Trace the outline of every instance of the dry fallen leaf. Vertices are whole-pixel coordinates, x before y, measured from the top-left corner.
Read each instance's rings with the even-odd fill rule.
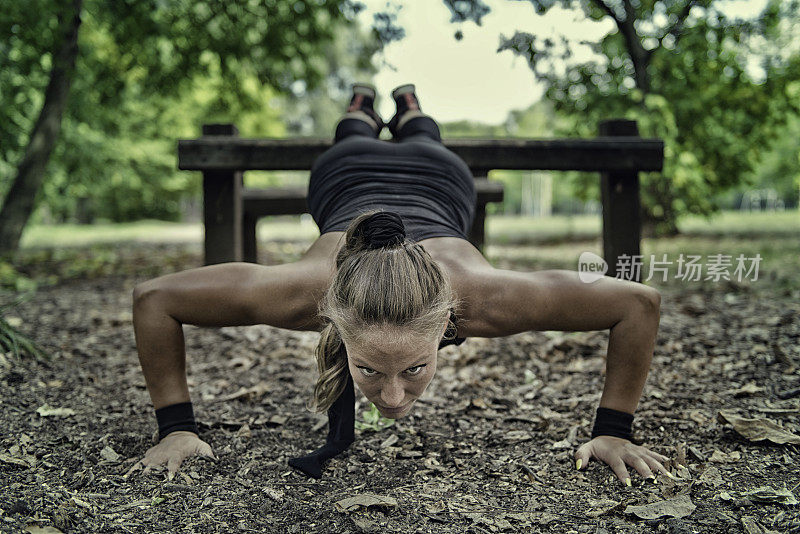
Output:
[[[690,515],[696,507],[691,501],[688,495],[681,495],[674,498],[660,501],[645,505],[637,506],[627,506],[624,511],[627,514],[633,514],[642,519],[656,519],[662,517],[667,517],[682,518]]]
[[[714,466],[711,466],[702,473],[699,478],[699,482],[714,487],[721,485],[724,481],[718,468]]]
[[[379,526],[378,522],[366,517],[355,515],[350,517],[354,524],[359,528],[361,532],[374,532],[378,531]]]
[[[272,415],[268,421],[269,426],[270,425],[274,425],[279,426],[284,424],[288,421],[288,417],[287,416],[277,415]]]
[[[398,442],[399,440],[398,436],[396,434],[392,434],[384,440],[380,445],[381,448],[386,448],[391,446]]]
[[[394,498],[386,496],[381,496],[373,494],[362,494],[343,499],[335,503],[335,508],[341,512],[352,512],[364,508],[374,507],[381,508],[393,508],[397,506],[397,502]]]
[[[533,437],[529,432],[522,430],[512,430],[505,433],[504,437],[505,441],[510,443],[514,443],[531,440]]]
[[[741,397],[751,395],[755,395],[764,391],[764,388],[757,386],[755,382],[751,382],[741,387],[736,389],[732,389],[722,392],[725,394],[730,394],[736,397]]]
[[[743,529],[746,534],[765,534],[765,531],[754,517],[744,516],[741,519]]]
[[[741,458],[741,454],[739,451],[735,451],[728,453],[719,450],[715,450],[709,460],[710,462],[721,463],[731,463],[738,462]]]
[[[116,462],[120,460],[120,455],[113,450],[110,446],[106,446],[101,450],[100,455],[102,459],[111,462]]]
[[[42,527],[34,525],[30,525],[26,527],[25,532],[31,534],[62,534],[62,531],[54,527],[50,526],[46,526]]]
[[[786,505],[797,505],[798,501],[792,492],[784,486],[782,489],[775,489],[769,486],[762,486],[752,490],[748,491],[744,493],[751,501],[765,503],[778,503]]]
[[[695,409],[688,413],[688,418],[690,419],[699,425],[704,425],[707,423],[708,419],[704,413],[700,410]]]
[[[447,510],[447,506],[445,502],[440,500],[436,502],[428,504],[427,503],[425,507],[427,512],[434,515],[441,513]]]
[[[589,499],[589,505],[591,509],[585,512],[587,516],[595,518],[611,512],[621,505],[621,502],[608,499],[601,499],[599,500]]]
[[[249,388],[242,387],[237,391],[231,394],[217,398],[216,400],[222,402],[239,399],[256,400],[269,391],[269,385],[265,382],[260,382],[257,384]]]
[[[36,409],[38,414],[42,417],[67,417],[75,415],[75,411],[69,408],[62,408],[64,407],[57,408],[51,407],[47,404],[45,404]]]
[[[3,453],[0,453],[0,463],[4,463],[17,466],[26,468],[31,467],[28,462],[23,459]]]
[[[730,423],[739,434],[751,441],[761,441],[766,440],[778,444],[789,444],[800,445],[800,436],[792,433],[772,421],[766,419],[748,418],[741,417],[730,411],[719,411],[719,417],[720,421]]]

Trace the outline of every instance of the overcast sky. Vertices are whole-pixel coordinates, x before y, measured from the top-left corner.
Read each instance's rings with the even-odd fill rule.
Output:
[[[557,35],[556,31],[577,39],[598,39],[614,27],[609,19],[599,23],[585,20],[577,11],[565,11],[557,7],[550,10],[546,16],[537,16],[530,2],[522,0],[484,0],[492,9],[479,26],[471,22],[460,24],[465,38],[457,42],[453,36],[459,26],[450,22],[450,12],[441,0],[403,0],[397,23],[406,30],[405,38],[388,46],[385,52],[385,61],[397,70],[384,66],[374,80],[379,93],[376,109],[388,122],[395,110],[390,94],[392,88],[405,83],[415,83],[422,110],[442,121],[469,119],[487,123],[501,123],[512,109],[526,108],[541,97],[542,92],[524,58],[507,51],[497,53],[500,35],[513,36],[515,29],[540,35]],[[726,13],[732,16],[751,16],[762,8],[767,0],[731,0],[724,3]],[[368,7],[359,15],[364,25],[372,25],[374,13],[385,8],[388,0],[359,0]],[[575,49],[575,59],[586,57],[588,50]]]

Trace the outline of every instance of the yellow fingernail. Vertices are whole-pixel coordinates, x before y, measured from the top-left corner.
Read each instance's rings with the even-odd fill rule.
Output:
[[[576,463],[576,467],[579,471],[581,469],[582,463],[582,459],[577,459]]]
[[[630,478],[626,478],[625,480],[626,486],[630,487],[631,486],[632,486],[631,480]]]
[[[669,472],[667,470],[666,474],[669,478],[674,480],[675,479],[674,475],[673,475]]]

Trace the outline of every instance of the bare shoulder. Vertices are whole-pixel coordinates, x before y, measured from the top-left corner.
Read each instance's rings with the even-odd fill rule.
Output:
[[[420,242],[436,262],[444,268],[448,275],[459,303],[456,310],[458,318],[458,337],[480,336],[489,329],[488,318],[485,313],[486,283],[491,279],[495,269],[475,246],[463,239],[451,237],[425,239]]]
[[[251,278],[247,287],[257,302],[255,314],[258,323],[296,330],[320,330],[324,327],[318,315],[319,303],[327,290],[335,273],[335,257],[341,245],[342,232],[322,234],[309,248],[298,261],[280,265],[252,266],[258,270]]]

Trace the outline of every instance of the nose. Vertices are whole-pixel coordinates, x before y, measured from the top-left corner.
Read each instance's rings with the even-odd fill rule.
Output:
[[[396,381],[391,381],[384,384],[381,390],[381,401],[385,408],[396,408],[402,406],[405,396],[405,392],[401,384]]]

